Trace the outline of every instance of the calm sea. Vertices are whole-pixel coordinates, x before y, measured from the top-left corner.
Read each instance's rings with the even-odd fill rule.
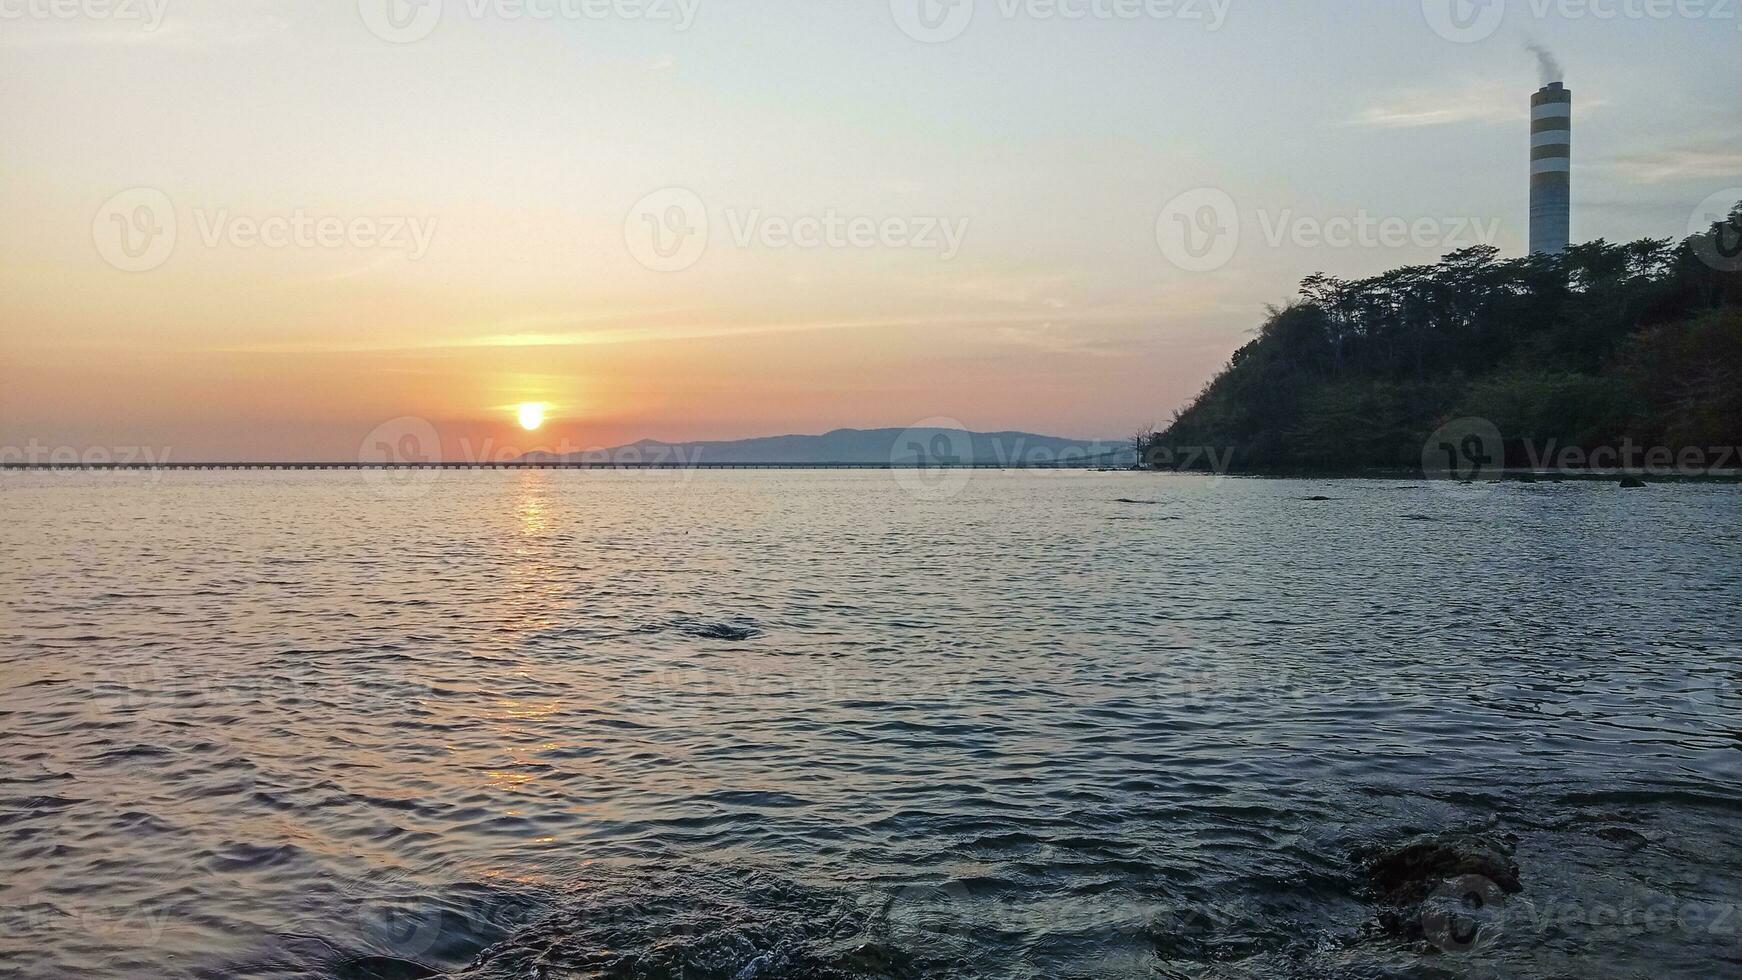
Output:
[[[603,474],[524,472],[400,476],[347,473],[0,475],[0,975],[26,977],[687,977],[1712,977],[1742,968],[1742,515],[1738,488],[1268,481],[1087,473],[769,473]],[[1424,834],[1477,836],[1515,859],[1521,891],[1468,906],[1468,921],[1397,922],[1369,872],[1373,855]]]

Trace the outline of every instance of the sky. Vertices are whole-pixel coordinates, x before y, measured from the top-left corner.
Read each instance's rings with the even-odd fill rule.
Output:
[[[1742,111],[1733,68],[1742,47],[1742,0],[505,0],[0,0],[0,453],[142,451],[177,460],[350,460],[404,431],[434,432],[444,459],[488,458],[521,451],[952,422],[971,428],[1113,439],[1171,418],[1309,273],[1359,277],[1488,240],[1511,256],[1526,242],[1529,97],[1540,83],[1533,43],[1552,51],[1575,94],[1574,238],[1681,237],[1715,194],[1742,200]],[[545,427],[529,433],[515,421],[521,403],[545,404]]]

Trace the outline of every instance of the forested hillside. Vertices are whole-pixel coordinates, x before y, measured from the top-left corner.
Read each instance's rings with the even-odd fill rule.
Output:
[[[1448,254],[1438,265],[1407,267],[1355,282],[1318,274],[1304,281],[1298,301],[1272,312],[1256,339],[1235,353],[1226,367],[1150,446],[1156,465],[1205,465],[1213,458],[1241,470],[1322,470],[1420,466],[1425,439],[1449,419],[1478,418],[1491,421],[1504,436],[1509,463],[1525,466],[1531,446],[1613,447],[1626,443],[1682,449],[1742,446],[1742,263],[1742,210],[1740,203],[1725,223],[1676,245],[1669,239],[1575,245],[1565,256],[1501,260],[1492,246]]]

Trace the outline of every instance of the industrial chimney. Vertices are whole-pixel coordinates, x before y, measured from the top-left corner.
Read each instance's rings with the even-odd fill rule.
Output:
[[[1570,193],[1572,93],[1559,81],[1547,85],[1532,97],[1530,193],[1530,252],[1559,256],[1564,252],[1570,241]]]

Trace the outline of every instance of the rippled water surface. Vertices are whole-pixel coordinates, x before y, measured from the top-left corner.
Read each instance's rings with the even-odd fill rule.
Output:
[[[526,474],[446,474],[432,483],[380,482],[357,474],[0,475],[0,973],[26,977],[829,977],[1716,976],[1742,970],[1742,532],[1737,488],[1249,481],[1120,474],[958,474],[965,486],[905,485],[889,473]],[[1515,859],[1520,887],[1446,926],[1431,908],[1398,916],[1371,872],[1373,855],[1424,835],[1471,834]]]

